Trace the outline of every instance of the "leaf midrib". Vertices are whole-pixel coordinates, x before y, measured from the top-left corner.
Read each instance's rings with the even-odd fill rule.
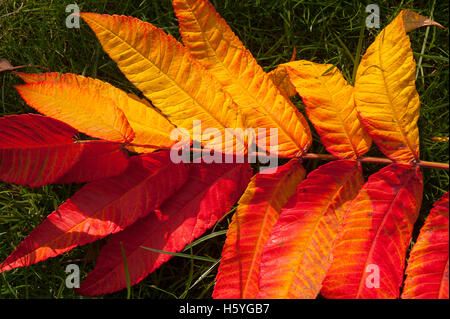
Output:
[[[397,116],[396,110],[394,106],[393,101],[392,95],[389,89],[387,81],[385,76],[385,72],[382,61],[382,56],[381,52],[383,52],[382,48],[381,48],[383,41],[378,41],[378,46],[377,55],[380,68],[381,77],[384,85],[383,86],[385,89],[387,98],[388,98],[391,113],[394,120],[398,128],[403,140],[416,161],[420,161],[419,160],[416,155],[415,150],[411,145],[409,140],[404,130],[402,125],[400,125],[399,119]],[[384,29],[382,35],[383,39],[386,31]]]
[[[389,205],[377,230],[375,235],[371,241],[371,245],[368,253],[366,259],[364,266],[362,269],[362,273],[358,289],[355,295],[355,297],[357,300],[362,292],[363,282],[365,282],[363,278],[369,262],[370,261],[376,245],[377,244],[377,240],[385,224],[390,216],[392,211],[393,205],[396,201],[399,195],[404,189],[407,184],[415,175],[411,173],[409,177],[401,184],[401,187],[392,200]]]
[[[119,201],[125,197],[131,192],[138,188],[142,187],[143,184],[147,183],[149,179],[150,179],[159,173],[171,163],[170,161],[165,163],[158,167],[158,169],[138,183],[133,185],[135,186],[124,192],[121,197],[114,198],[93,214],[86,218],[81,222],[73,226],[68,230],[64,231],[60,236],[58,236],[45,244],[30,251],[25,255],[19,258],[24,258],[25,256],[37,251],[44,247],[44,248],[51,247],[51,244],[58,240],[60,238],[70,233],[75,229],[80,228],[81,225],[83,225],[89,221],[94,219],[100,214],[110,207],[116,202]],[[59,209],[55,211],[56,213]],[[76,211],[79,212],[81,211]]]

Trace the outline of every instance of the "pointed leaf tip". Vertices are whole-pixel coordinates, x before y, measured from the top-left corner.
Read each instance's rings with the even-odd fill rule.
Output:
[[[400,14],[402,14],[403,22],[405,30],[407,33],[418,28],[425,26],[436,26],[445,29],[442,25],[435,21],[425,16],[423,16],[414,12],[410,10],[405,10]]]

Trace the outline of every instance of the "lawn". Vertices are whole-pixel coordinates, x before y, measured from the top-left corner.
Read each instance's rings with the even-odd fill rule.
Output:
[[[368,29],[365,26],[365,2],[356,1],[248,0],[233,1],[217,0],[212,3],[266,71],[272,70],[279,64],[290,60],[295,46],[297,53],[296,58],[322,63],[331,63],[338,67],[351,84],[359,58],[381,30],[403,9],[412,9],[423,15],[431,17],[445,26],[445,30],[432,27],[415,30],[411,34],[412,47],[417,64],[416,86],[421,99],[421,116],[419,120],[421,160],[448,163],[448,142],[449,30],[449,1],[379,1],[381,29]],[[53,71],[79,74],[100,79],[129,92],[139,93],[125,78],[103,50],[89,27],[82,20],[79,28],[66,28],[66,6],[73,1],[32,0],[26,1],[0,0],[0,58],[6,58],[14,65],[37,65]],[[232,210],[228,215],[182,253],[186,255],[173,258],[130,290],[129,298],[210,298],[226,230],[232,215]],[[0,261],[4,260],[25,237],[49,214],[73,194],[81,185],[51,185],[33,188],[0,182]],[[0,274],[0,298],[81,298],[73,290],[65,287],[66,266],[73,263],[80,265],[82,279],[94,266],[96,257],[104,240],[73,249],[67,253],[23,269],[17,269]],[[77,3],[82,11],[133,16],[152,23],[179,39],[178,27],[170,0],[135,1],[81,0]],[[421,213],[416,226],[415,236],[433,204],[449,187],[449,171],[425,168],[423,172],[425,188]],[[22,82],[11,72],[0,73],[0,116],[35,112],[20,97],[13,86]],[[309,152],[327,153],[314,132],[315,142]],[[378,164],[366,164],[363,171],[367,177],[382,167]],[[316,160],[309,160],[304,166],[309,172],[323,163]],[[126,298],[128,291],[124,290],[103,298]],[[374,145],[368,156],[383,156]],[[296,105],[303,113],[304,107],[299,98],[293,98]],[[208,257],[216,262],[195,259],[188,256]],[[26,72],[38,72],[43,70],[31,66]]]

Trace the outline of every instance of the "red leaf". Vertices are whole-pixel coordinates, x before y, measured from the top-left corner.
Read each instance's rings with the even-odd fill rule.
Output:
[[[282,207],[295,191],[298,183],[304,178],[306,173],[298,159],[293,159],[288,163],[271,171],[267,170],[262,174],[257,174],[253,177],[244,194],[239,201],[237,210],[234,214],[227,233],[227,238],[222,252],[222,256],[213,294],[213,298],[255,298],[258,292],[259,265],[263,249],[269,237],[270,231],[277,220]]]
[[[339,160],[323,165],[309,174],[307,178],[299,185],[296,192],[282,209],[279,219],[273,228],[261,258],[258,298],[315,298],[320,291],[322,282],[330,265],[329,259],[333,242],[337,234],[341,210],[357,195],[363,183],[361,167],[356,161]]]
[[[406,272],[406,278],[402,296],[405,299],[449,299],[449,194],[447,191],[435,204],[433,208],[430,212],[416,242],[411,251]]]
[[[122,145],[103,141],[92,140],[78,143],[82,147],[82,151],[75,164],[62,176],[55,181],[55,183],[80,183],[93,181],[118,175],[124,172],[128,166],[129,162],[129,155],[123,150]]]
[[[422,200],[423,184],[422,176],[419,168],[403,164],[391,164],[371,176],[365,184],[346,212],[333,248],[332,256],[333,260],[326,278],[323,283],[322,294],[325,298],[371,299],[398,298],[400,286],[403,280],[403,273],[407,248],[410,243],[413,227],[418,215]]]
[[[174,164],[170,159],[170,152],[166,151],[132,157],[126,171],[121,175],[89,183],[45,219],[43,223],[34,229],[31,233],[1,265],[0,272],[30,265],[65,252],[79,245],[85,244],[122,230],[133,223],[139,218],[148,214],[183,185],[188,176],[188,166],[184,164]]]
[[[120,174],[125,170],[128,164],[128,156],[121,149],[120,145],[102,141],[93,141],[75,142],[73,138],[77,133],[75,129],[55,119],[35,114],[25,114],[0,117],[0,179],[12,183],[36,187],[52,183],[80,183],[108,177]]]
[[[141,246],[171,252],[177,252],[202,234],[219,220],[233,205],[245,189],[251,177],[251,170],[249,164],[192,164],[190,178],[183,187],[157,210],[117,235],[113,236],[109,242],[102,248],[95,269],[89,273],[78,292],[84,295],[97,295],[113,292],[126,287],[126,278],[121,249],[121,242],[123,244],[129,271],[131,285],[136,284],[173,256],[171,255],[153,252],[141,248]]]
[[[80,145],[75,144],[72,138],[77,132],[75,129],[59,121],[44,116],[32,114],[26,114],[24,115],[13,115],[0,118],[0,179],[7,182],[36,187],[44,185],[52,182],[67,171],[75,162],[76,158],[80,155],[81,151]]]

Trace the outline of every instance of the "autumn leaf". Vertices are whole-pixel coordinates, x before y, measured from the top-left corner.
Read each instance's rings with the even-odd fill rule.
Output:
[[[410,254],[406,271],[406,279],[401,297],[404,299],[449,299],[449,193],[447,192],[436,202],[433,208],[430,212],[415,244]]]
[[[188,176],[188,167],[184,164],[174,164],[170,161],[169,152],[166,151],[132,157],[126,171],[121,175],[89,183],[84,186],[32,231],[10,256],[0,265],[0,273],[18,267],[24,267],[68,251],[77,246],[92,242],[113,233],[117,233],[133,223],[138,219],[147,215],[184,184]]]
[[[269,237],[270,232],[277,219],[282,207],[293,193],[297,185],[305,177],[305,171],[298,159],[294,159],[285,165],[267,170],[254,176],[238,203],[238,207],[229,226],[225,243],[222,253],[222,257],[213,294],[213,298],[255,298],[258,292],[259,266],[263,249]]]
[[[73,139],[78,132],[73,128],[57,120],[36,114],[9,115],[0,119],[0,179],[7,182],[36,187],[52,183],[64,183],[85,182],[117,175],[123,172],[128,165],[128,156],[121,150],[121,146],[104,141],[89,141],[77,142]]]
[[[364,129],[358,117],[354,101],[353,91],[353,87],[349,85],[337,68],[330,64],[320,64],[307,61],[301,60],[280,65],[277,69],[279,74],[285,73],[289,80],[292,86],[302,98],[303,103],[306,105],[306,110],[308,117],[314,125],[324,145],[329,152],[336,157],[342,159],[356,159],[367,153],[371,145],[371,139]]]
[[[261,258],[258,298],[310,298],[315,298],[320,291],[322,282],[330,265],[331,248],[337,234],[340,221],[340,210],[357,195],[363,183],[361,166],[355,161],[346,161],[342,160],[332,162],[321,166],[316,170],[310,173],[304,181],[299,184],[295,193],[282,208],[280,215],[271,232]]]
[[[120,145],[110,143],[102,140],[99,141],[93,140],[81,141],[78,143],[82,149],[80,156],[72,159],[75,161],[73,166],[56,180],[53,182],[56,184],[77,183],[81,183],[93,181],[119,175],[125,171],[129,164],[129,156]]]
[[[377,299],[398,298],[403,278],[403,273],[407,249],[411,239],[413,226],[418,216],[422,198],[423,185],[422,176],[419,168],[403,164],[392,164],[371,175],[345,213],[332,250],[332,263],[323,284],[322,295],[327,298],[366,299]]]
[[[100,80],[73,74],[61,74],[56,72],[44,73],[24,73],[16,72],[14,73],[27,83],[52,82],[58,82],[76,85],[82,88],[93,89],[106,99],[111,99],[115,102],[117,107],[122,111],[135,134],[133,145],[141,145],[144,147],[134,146],[129,146],[129,150],[139,153],[145,153],[153,151],[159,148],[169,148],[174,145],[176,141],[170,138],[171,132],[176,128],[162,114],[150,105],[147,101],[129,93],[127,93],[107,83]]]
[[[132,141],[135,135],[128,122],[124,114],[117,106],[114,100],[101,94],[97,88],[82,86],[78,83],[48,82],[40,82],[15,86],[22,97],[29,105],[45,115],[64,122],[82,132],[94,137],[120,143],[127,143]]]
[[[416,65],[407,32],[424,25],[436,24],[420,22],[420,16],[410,10],[403,10],[387,27],[383,29],[366,51],[358,67],[355,85],[355,94],[356,106],[363,123],[368,132],[383,153],[391,159],[398,162],[409,163],[419,161],[419,134],[417,124],[420,112],[420,101],[415,85],[415,75]]]
[[[296,89],[295,88],[292,84],[290,79],[287,73],[287,71],[283,64],[279,65],[277,68],[268,73],[270,78],[275,85],[277,86],[280,91],[286,98],[290,98],[296,95],[297,93]]]
[[[117,291],[127,286],[125,270],[121,250],[121,243],[123,245],[128,267],[131,285],[135,284],[172,257],[171,255],[162,253],[150,252],[141,247],[145,247],[174,253],[179,251],[215,224],[226,212],[230,210],[245,188],[252,176],[249,164],[202,164],[191,164],[189,179],[179,191],[171,197],[156,211],[113,237],[101,250],[96,266],[83,282],[78,292],[84,295],[97,295]]]
[[[81,13],[82,17],[89,25],[96,34],[104,49],[115,62],[127,78],[165,115],[176,126],[188,130],[193,139],[200,140],[198,135],[193,137],[195,121],[201,121],[200,134],[207,129],[217,129],[222,135],[211,137],[208,133],[201,137],[203,142],[212,148],[217,145],[221,145],[223,152],[233,152],[235,147],[241,154],[245,154],[243,141],[239,139],[234,146],[224,145],[222,139],[225,134],[226,128],[234,128],[241,123],[242,119],[235,104],[229,95],[224,93],[221,86],[214,77],[205,70],[187,51],[184,47],[171,36],[149,23],[131,17],[102,15],[91,13]]]
[[[207,70],[211,71],[224,88],[238,105],[246,120],[247,127],[254,128],[277,128],[278,154],[285,157],[301,155],[311,145],[311,134],[307,123],[302,115],[289,100],[284,97],[270,79],[268,74],[264,72],[252,55],[207,0],[173,0],[173,6],[177,16],[184,45],[188,48],[190,53],[205,66]],[[272,135],[266,134],[265,145],[258,144],[263,149],[271,143]]]
[[[202,235],[233,211],[221,259],[206,258],[213,263],[194,285],[187,281],[185,293],[209,274],[211,281],[202,291],[212,288],[211,271],[220,261],[213,298],[315,298],[319,295],[326,298],[399,298],[403,287],[402,298],[448,298],[448,192],[431,210],[416,242],[412,245],[413,231],[421,206],[423,187],[421,168],[448,168],[448,164],[420,161],[417,121],[420,104],[415,85],[415,64],[407,32],[421,26],[440,24],[405,9],[380,33],[364,55],[358,68],[354,87],[348,84],[336,66],[300,60],[284,63],[267,74],[207,0],[173,0],[183,45],[155,25],[131,17],[85,13],[81,14],[113,61],[143,96],[131,94],[100,80],[69,73],[15,73],[27,83],[15,87],[27,104],[43,114],[8,115],[0,119],[0,180],[35,187],[53,183],[86,183],[37,226],[0,265],[0,272],[31,265],[103,238],[106,243],[101,249],[94,270],[90,272],[77,292],[89,296],[111,293],[138,283],[174,256],[206,259],[180,252],[206,240]],[[313,140],[307,121],[290,99],[297,93],[301,96],[307,117],[314,126],[323,145],[331,154],[306,153]],[[367,162],[389,165],[364,180],[362,165]],[[388,158],[363,157],[371,147],[371,137]],[[194,159],[194,163],[182,163],[177,147],[179,138],[190,139],[183,149],[186,161]],[[269,168],[252,176],[266,164],[261,158],[272,146]],[[1,59],[0,73],[30,66],[12,67],[8,61]],[[332,161],[324,165],[320,162],[306,163],[315,159]],[[306,177],[306,168],[315,168]],[[409,246],[413,247],[407,260]]]

